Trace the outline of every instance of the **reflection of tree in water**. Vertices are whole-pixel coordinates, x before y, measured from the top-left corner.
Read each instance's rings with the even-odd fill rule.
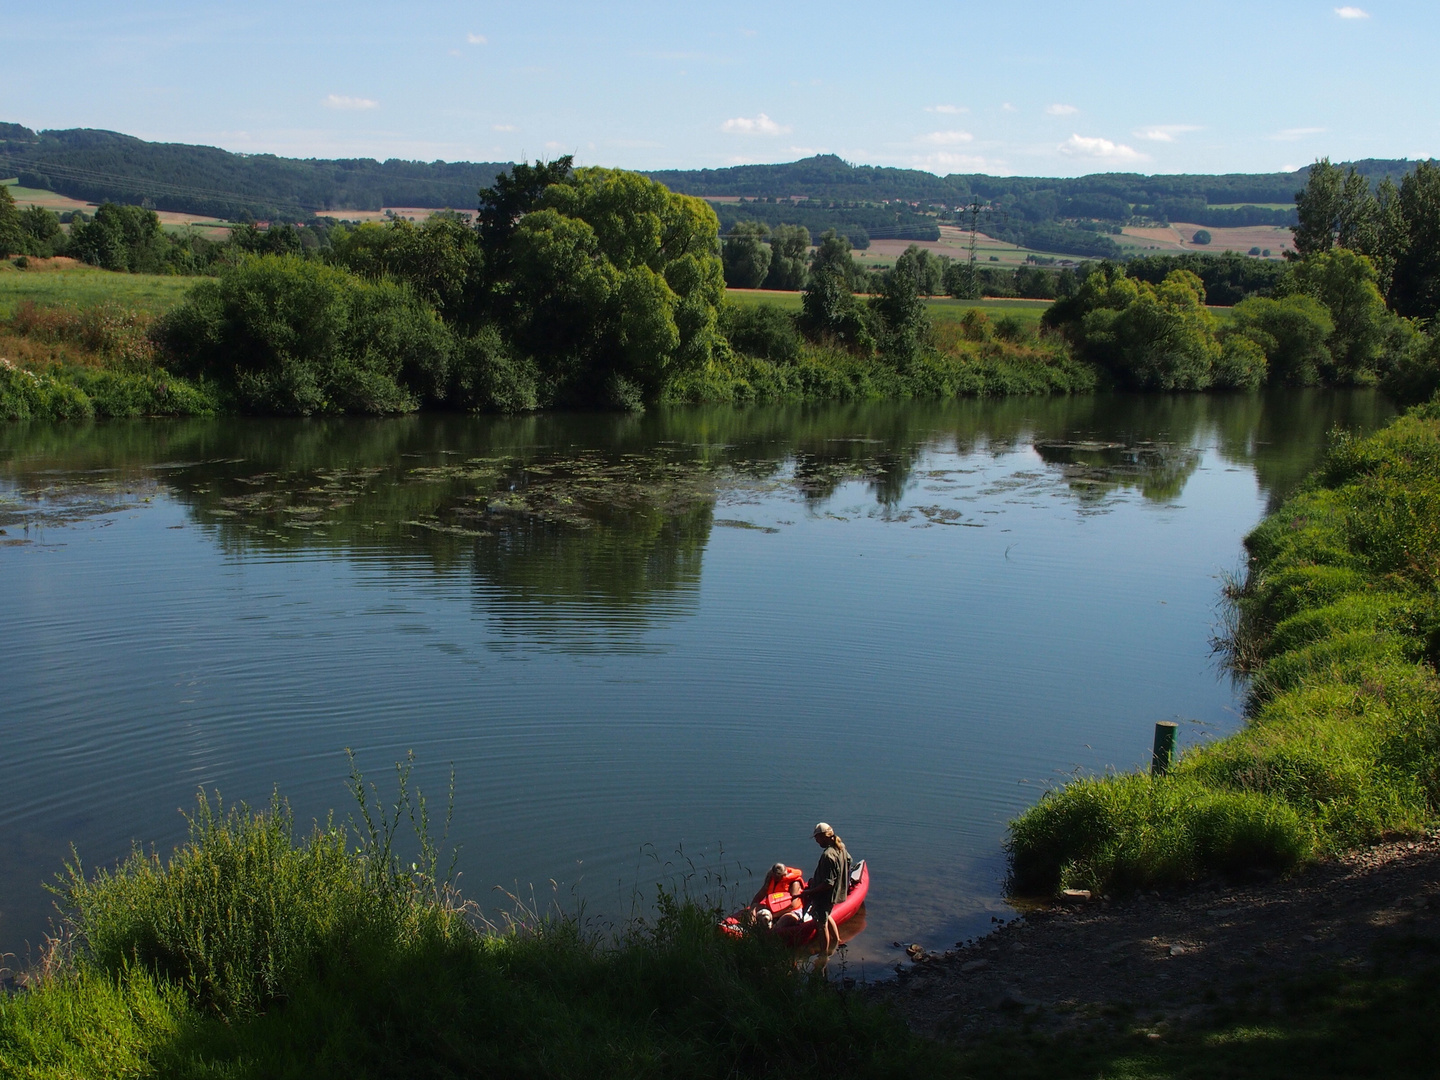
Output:
[[[1200,464],[1202,453],[1199,449],[1162,443],[1131,444],[1082,441],[1036,441],[1035,449],[1045,463],[1060,469],[1071,491],[1085,504],[1097,503],[1116,489],[1137,488],[1147,500],[1167,503],[1179,496],[1188,480]]]
[[[218,541],[235,551],[329,550],[393,563],[413,575],[418,556],[438,574],[474,572],[515,626],[588,618],[603,626],[635,626],[648,615],[690,609],[721,488],[791,491],[816,508],[849,482],[866,482],[886,511],[902,503],[919,460],[931,447],[999,457],[1034,445],[1041,459],[1062,473],[1080,506],[1092,506],[1118,488],[1135,488],[1154,501],[1174,500],[1201,460],[1198,447],[1217,442],[1227,460],[1251,465],[1274,500],[1314,466],[1333,425],[1369,430],[1389,415],[1388,404],[1371,392],[1292,391],[1274,395],[1105,395],[939,403],[889,402],[827,406],[656,410],[644,415],[554,414],[516,418],[425,416],[380,420],[201,420],[0,426],[0,477],[16,492],[50,490],[67,482],[78,500],[105,490],[168,489]]]
[[[1272,511],[1305,479],[1322,458],[1333,431],[1369,432],[1377,429],[1395,414],[1394,403],[1376,391],[1345,391],[1308,389],[1271,392],[1246,399],[1247,408],[1228,411],[1217,415],[1220,449],[1227,460],[1252,466],[1267,497],[1267,512]]]
[[[549,638],[559,634],[566,649],[586,648],[587,642],[575,629],[596,623],[609,631],[642,631],[660,615],[691,614],[697,609],[702,557],[713,524],[713,502],[706,500],[685,509],[641,511],[625,516],[628,520],[581,528],[518,514],[474,540],[473,565],[493,623],[504,632]]]

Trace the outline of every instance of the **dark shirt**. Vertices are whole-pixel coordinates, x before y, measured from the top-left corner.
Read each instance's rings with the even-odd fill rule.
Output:
[[[848,894],[848,883],[851,861],[847,850],[839,844],[823,849],[818,865],[806,891],[807,900],[828,909],[844,900]]]

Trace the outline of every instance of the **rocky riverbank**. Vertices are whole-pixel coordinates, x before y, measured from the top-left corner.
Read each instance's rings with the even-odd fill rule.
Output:
[[[959,1043],[1008,1029],[1056,1033],[1090,1027],[1148,1029],[1157,1040],[1168,1030],[1207,1020],[1207,1014],[1276,993],[1297,978],[1339,970],[1362,972],[1375,962],[1376,953],[1430,960],[1440,943],[1440,834],[1384,844],[1311,867],[1288,879],[1237,885],[1212,880],[1183,891],[1146,893],[1122,900],[1080,899],[1033,912],[973,943],[939,955],[911,949],[913,962],[894,980],[875,986],[870,993],[893,1004],[917,1033]]]

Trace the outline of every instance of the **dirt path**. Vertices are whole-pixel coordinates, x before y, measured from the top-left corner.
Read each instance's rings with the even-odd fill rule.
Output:
[[[973,944],[942,954],[922,954],[895,979],[874,987],[875,996],[892,1002],[917,1032],[950,1040],[1010,1025],[1041,1031],[1083,1026],[1121,1013],[1143,1021],[1184,1021],[1288,977],[1338,965],[1362,967],[1370,963],[1374,945],[1402,941],[1406,935],[1440,937],[1440,837],[1439,833],[1417,841],[1386,844],[1313,867],[1289,880],[1246,886],[1207,883],[1184,891],[1143,895],[1117,902],[1101,900],[1054,907],[1011,922]]]

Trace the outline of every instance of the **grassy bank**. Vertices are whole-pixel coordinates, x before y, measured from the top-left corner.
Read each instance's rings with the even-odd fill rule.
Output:
[[[1233,598],[1234,623],[1226,643],[1235,663],[1251,677],[1248,724],[1240,733],[1186,752],[1166,778],[1135,774],[1076,780],[1044,798],[1012,824],[1009,844],[1015,888],[1023,893],[1047,893],[1063,886],[1113,890],[1181,882],[1220,872],[1282,871],[1305,860],[1395,834],[1406,834],[1434,821],[1440,806],[1440,684],[1434,667],[1440,644],[1440,409],[1430,404],[1365,440],[1341,437],[1311,483],[1247,537],[1249,576]]]
[[[402,782],[401,799],[383,814],[372,800],[352,830],[330,823],[297,840],[283,803],[259,815],[202,800],[191,820],[191,838],[166,861],[137,853],[113,871],[88,876],[73,867],[63,889],[71,948],[55,952],[28,992],[0,1000],[0,1074],[16,1077],[557,1076],[633,1077],[830,1076],[841,1060],[849,1073],[878,1077],[940,1074],[946,1058],[913,1038],[890,1015],[797,970],[789,953],[764,938],[736,941],[715,932],[715,911],[697,901],[661,893],[655,915],[610,938],[587,932],[573,919],[522,912],[505,928],[481,926],[448,884],[427,836],[423,803],[410,800]],[[397,820],[418,822],[419,856],[401,863],[395,849]]]
[[[164,415],[206,415],[215,412],[218,404],[207,388],[169,374],[157,362],[149,334],[152,316],[147,312],[109,302],[87,306],[39,306],[26,299],[0,321],[0,420],[63,420]]]

